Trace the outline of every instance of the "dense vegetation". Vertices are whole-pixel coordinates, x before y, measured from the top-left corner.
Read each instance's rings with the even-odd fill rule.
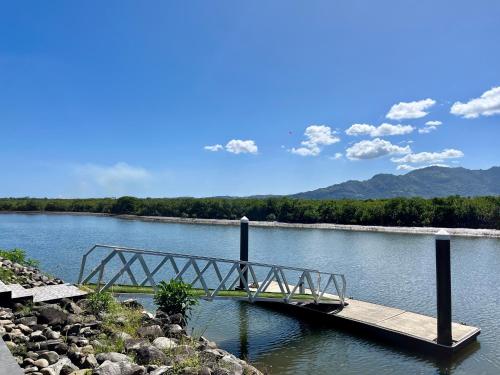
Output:
[[[227,199],[223,198],[148,198],[142,199],[131,197],[92,199],[44,199],[22,198],[0,198],[0,211],[31,211],[84,212],[154,216],[165,216],[190,218],[237,219],[245,215],[252,220],[261,221],[276,221],[292,223],[327,223],[388,226],[423,226],[485,228],[500,229],[500,196],[494,196],[470,198],[455,196],[444,198],[425,199],[421,198],[397,198],[373,200],[309,200],[286,198],[268,198],[264,199],[244,198]]]

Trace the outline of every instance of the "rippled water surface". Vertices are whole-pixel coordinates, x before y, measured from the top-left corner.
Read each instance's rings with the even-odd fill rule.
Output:
[[[454,238],[452,244],[453,319],[481,327],[482,331],[477,344],[451,360],[441,361],[361,338],[319,323],[300,319],[295,316],[242,302],[226,301],[202,302],[193,314],[192,329],[197,333],[202,333],[236,355],[245,356],[255,365],[274,374],[312,373],[319,374],[357,374],[361,373],[412,374],[452,373],[457,374],[500,374],[500,240]],[[250,260],[311,268],[347,274],[348,296],[435,316],[435,280],[434,241],[432,236],[301,229],[250,228]],[[44,270],[71,282],[76,281],[82,254],[95,243],[102,243],[236,259],[239,254],[239,228],[230,226],[218,226],[153,223],[92,216],[3,214],[0,218],[0,248],[20,247],[26,249],[30,256],[39,259]]]

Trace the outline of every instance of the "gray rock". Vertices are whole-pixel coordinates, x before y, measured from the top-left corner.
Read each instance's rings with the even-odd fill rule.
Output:
[[[31,333],[30,337],[30,341],[35,342],[42,342],[47,340],[47,339],[42,333],[42,331],[35,331]]]
[[[127,361],[128,357],[124,354],[119,353],[115,352],[111,352],[107,353],[100,353],[96,355],[96,359],[98,363],[102,363],[106,361],[113,362],[118,362]]]
[[[54,351],[49,351],[42,353],[38,356],[41,358],[46,359],[49,363],[50,365],[56,363],[59,359],[60,358],[58,353]]]
[[[199,375],[212,375],[212,370],[208,367],[205,366],[201,368],[199,372]]]
[[[83,362],[83,367],[88,368],[97,368],[99,364],[98,363],[94,355],[92,354],[90,354],[86,356]]]
[[[176,324],[171,324],[166,326],[166,331],[167,329],[168,336],[176,338],[180,338],[181,336],[185,334],[185,333],[183,329],[180,325]]]
[[[154,346],[150,345],[151,346],[143,346],[136,350],[136,361],[138,364],[142,364],[146,365],[151,363],[158,364],[165,364],[167,360],[166,354]]]
[[[56,324],[62,325],[66,324],[68,319],[68,314],[62,308],[57,305],[53,304],[49,304],[38,307],[39,316],[38,319],[43,323],[51,325],[58,325]]]
[[[125,350],[126,349],[127,351],[136,350],[140,348],[140,347],[145,345],[149,345],[149,341],[145,339],[128,339],[124,341]]]
[[[230,370],[231,373],[235,375],[242,375],[243,373],[243,368],[241,364],[235,359],[228,355],[225,355],[219,362],[220,365],[225,368]]]
[[[161,350],[170,350],[175,348],[178,346],[176,342],[173,339],[164,337],[157,337],[153,342],[154,346]]]
[[[138,335],[141,337],[145,338],[154,339],[158,337],[164,336],[164,335],[163,331],[159,325],[150,325],[152,326],[140,327],[137,331]]]
[[[38,367],[39,368],[44,368],[49,366],[49,364],[48,360],[41,358],[34,361],[34,365]]]
[[[146,372],[145,367],[137,365],[127,361],[119,362],[104,361],[98,368],[94,370],[93,374],[96,375],[144,375]]]
[[[206,349],[200,353],[200,356],[202,360],[202,362],[212,365],[217,363],[220,359],[224,357],[220,352],[214,349]]]
[[[54,364],[53,364],[42,370],[49,369],[53,370],[54,374],[57,375],[61,374],[63,369],[72,369],[72,371],[78,370],[78,368],[72,364],[72,363],[69,358],[65,357],[63,357],[59,359],[59,361]]]
[[[18,324],[18,329],[19,329],[25,334],[29,334],[33,332],[33,331],[30,327],[26,325],[21,323],[22,324]]]

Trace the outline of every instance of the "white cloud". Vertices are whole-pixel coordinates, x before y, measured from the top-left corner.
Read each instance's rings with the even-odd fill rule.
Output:
[[[319,155],[321,151],[319,147],[309,147],[311,148],[305,147],[302,147],[298,148],[292,148],[290,151],[291,153],[302,156],[315,156]]]
[[[401,147],[393,144],[388,141],[377,138],[371,140],[366,140],[356,143],[350,147],[346,149],[346,157],[352,160],[363,159],[371,159],[391,154],[406,154],[411,152],[410,146]]]
[[[440,121],[434,120],[432,121],[427,121],[425,124],[425,125],[430,126],[437,126],[442,125],[442,122]]]
[[[425,126],[425,127],[418,130],[418,133],[422,134],[426,134],[431,132],[432,131],[436,130],[438,128],[435,126]]]
[[[419,168],[410,165],[404,164],[402,164],[397,166],[397,170],[402,170],[409,171],[414,170]]]
[[[342,158],[343,154],[341,153],[335,153],[334,156],[329,157],[329,159],[334,160],[338,160]]]
[[[216,145],[210,145],[204,146],[204,149],[208,151],[217,152],[223,150],[223,146],[219,144],[214,144]]]
[[[440,162],[446,159],[454,159],[463,157],[464,153],[462,151],[454,149],[445,149],[440,152],[431,152],[411,153],[401,158],[396,158],[390,159],[396,163],[414,163],[418,164],[423,163],[435,163]]]
[[[257,154],[258,150],[257,146],[253,140],[241,140],[233,139],[228,142],[225,147],[226,151],[236,154],[245,153]]]
[[[409,102],[401,102],[392,106],[388,113],[386,115],[387,118],[395,120],[408,119],[414,119],[424,117],[429,113],[424,111],[433,106],[436,102],[435,100],[428,98],[426,99],[417,101]]]
[[[301,142],[302,147],[297,148],[293,148],[289,151],[294,154],[302,156],[316,156],[320,154],[322,150],[321,146],[331,145],[340,141],[340,138],[334,135],[336,132],[331,130],[330,126],[322,125],[312,125],[307,127],[304,133],[306,140]]]
[[[411,133],[415,129],[410,125],[400,125],[402,124],[395,125],[384,123],[377,127],[367,124],[354,124],[345,131],[348,135],[354,136],[363,135],[369,135],[372,137],[379,137],[397,135],[402,135]]]
[[[110,195],[114,195],[129,194],[134,191],[141,190],[148,185],[153,176],[145,169],[141,167],[134,167],[124,162],[120,162],[110,166],[106,166],[91,164],[81,165],[74,167],[74,172],[77,177],[80,190],[85,191],[98,191]]]
[[[452,105],[450,112],[452,114],[466,118],[476,118],[481,115],[485,116],[489,116],[497,114],[500,114],[500,86],[491,89],[485,92],[478,98],[472,99],[466,103],[456,102]]]

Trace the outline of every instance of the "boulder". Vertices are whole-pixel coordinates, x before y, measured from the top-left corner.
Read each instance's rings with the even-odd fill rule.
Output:
[[[44,368],[49,366],[49,362],[45,359],[41,358],[34,361],[34,365],[38,367],[39,368]]]
[[[94,355],[92,354],[90,354],[86,356],[83,362],[83,367],[88,368],[97,368],[99,364],[98,363]]]
[[[121,304],[125,307],[136,309],[143,309],[143,306],[135,299],[129,298],[131,299],[127,299],[121,302]]]
[[[172,324],[177,324],[183,326],[184,326],[186,322],[184,317],[181,313],[177,313],[169,316],[170,320]]]
[[[127,361],[128,357],[124,354],[119,353],[115,352],[110,352],[106,353],[100,353],[96,355],[96,359],[98,363],[102,363],[106,361],[113,362],[118,362]]]
[[[181,336],[185,334],[184,330],[180,325],[176,324],[171,324],[166,326],[166,330],[168,334],[168,336],[176,338],[180,338]]]
[[[243,368],[241,364],[234,358],[229,355],[227,355],[220,359],[219,363],[222,367],[230,370],[231,374],[238,375],[242,375],[243,373]]]
[[[64,368],[66,372],[69,368],[70,369],[72,370],[66,374],[68,374],[74,371],[78,370],[78,368],[72,364],[72,363],[69,358],[65,357],[61,357],[59,361],[41,370],[49,369],[56,375],[60,375],[58,374],[65,375],[63,374],[63,370]],[[51,375],[50,373],[47,375]]]
[[[154,346],[150,345],[148,346],[141,346],[136,352],[136,356],[135,356],[137,364],[143,364],[145,365],[153,363],[156,364],[165,364],[167,360],[166,354],[159,349]]]
[[[127,351],[136,350],[140,348],[140,347],[145,345],[149,345],[149,341],[145,339],[128,339],[124,341],[125,350],[126,349]]]
[[[145,367],[137,365],[127,361],[116,362],[104,361],[98,368],[94,370],[93,374],[96,375],[144,375],[146,372]]]
[[[58,353],[54,351],[48,351],[43,353],[42,352],[39,356],[39,358],[41,358],[46,359],[49,363],[50,365],[56,363],[59,359],[60,358]]]
[[[153,325],[149,326],[141,327],[137,330],[138,335],[141,337],[145,338],[154,339],[158,337],[164,336],[164,335],[163,331],[159,325]]]
[[[178,346],[176,342],[172,339],[164,337],[158,337],[153,341],[153,345],[159,349],[163,351],[166,350],[170,350],[175,348]]]
[[[59,306],[55,304],[49,304],[38,307],[39,317],[40,322],[45,323],[51,325],[63,325],[67,323],[68,318],[68,314]]]

